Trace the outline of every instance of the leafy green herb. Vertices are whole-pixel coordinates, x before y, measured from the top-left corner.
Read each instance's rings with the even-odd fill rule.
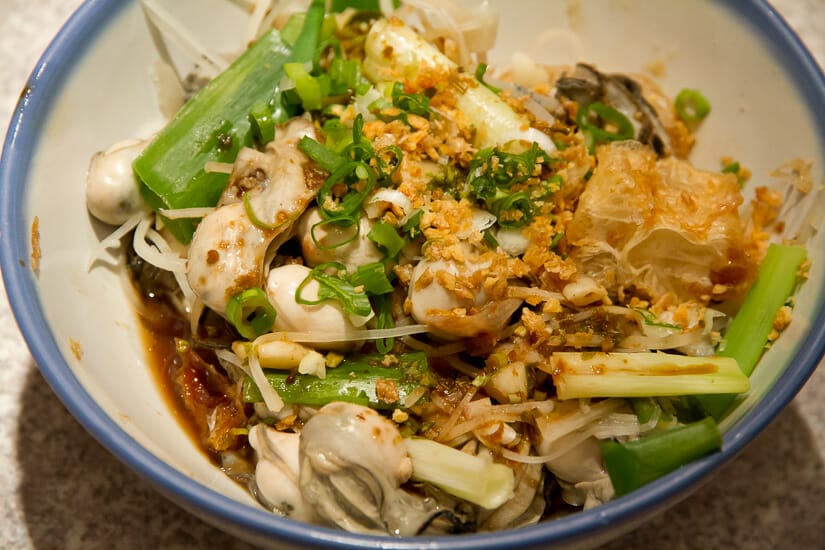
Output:
[[[479,63],[475,71],[475,76],[478,81],[483,85],[493,92],[497,94],[501,93],[501,89],[490,84],[485,82],[484,78],[486,71],[488,67],[486,63]]]
[[[395,325],[391,310],[392,302],[391,294],[387,294],[375,295],[372,300],[376,313],[376,329],[386,329],[393,328]],[[376,348],[379,353],[386,354],[391,352],[394,345],[394,337],[376,340]]]
[[[402,233],[411,239],[415,239],[423,233],[420,227],[421,220],[423,216],[423,210],[418,209],[401,225],[400,229]]]
[[[532,179],[541,191],[539,195],[542,200],[549,196],[548,192],[561,180],[555,176],[547,180],[542,179],[542,168],[551,163],[552,159],[534,141],[529,148],[520,153],[509,152],[498,147],[483,149],[477,152],[470,163],[465,186],[472,197],[483,202],[487,208],[499,218],[498,222],[501,227],[517,228],[527,225],[532,219],[535,213],[534,199],[525,191],[512,191],[511,188]]]
[[[356,287],[362,287],[367,294],[371,296],[377,296],[387,294],[393,292],[393,287],[389,279],[386,274],[386,268],[384,262],[372,262],[358,267],[349,280]]]
[[[394,106],[405,112],[427,118],[431,115],[431,110],[429,106],[430,100],[427,96],[421,93],[405,93],[402,82],[395,82],[392,88],[391,94],[393,107]]]
[[[328,301],[338,301],[347,313],[363,317],[369,316],[372,312],[371,304],[367,295],[363,290],[357,291],[355,287],[346,276],[346,269],[344,265],[336,262],[328,262],[317,266],[311,270],[310,274],[298,286],[295,293],[295,302],[304,305],[318,305]],[[306,286],[313,280],[317,281],[319,285],[317,299],[313,300],[304,298],[303,293]],[[337,271],[334,275],[326,272],[329,270]]]

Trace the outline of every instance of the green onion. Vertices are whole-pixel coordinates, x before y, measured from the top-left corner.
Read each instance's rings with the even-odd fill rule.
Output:
[[[390,179],[400,167],[403,160],[403,151],[397,145],[389,145],[380,150],[375,157],[379,175],[383,179]],[[389,153],[390,160],[385,160]]]
[[[348,244],[352,242],[358,238],[360,234],[360,224],[358,218],[354,217],[340,217],[322,220],[314,224],[310,229],[310,236],[316,248],[323,251],[332,250]],[[339,241],[329,244],[322,244],[320,240],[316,236],[315,232],[317,228],[326,226],[327,225],[335,225],[343,228],[354,227],[352,234]]]
[[[395,324],[392,314],[392,296],[388,293],[373,296],[373,303],[376,313],[376,319],[375,321],[377,329],[386,329],[393,328]],[[395,339],[391,337],[377,340],[375,342],[376,348],[379,353],[386,354],[391,352],[394,345]]]
[[[337,118],[330,118],[325,121],[322,128],[325,139],[324,147],[328,149],[340,154],[344,149],[348,145],[352,142],[351,129],[345,125]]]
[[[141,182],[143,195],[153,209],[174,209],[215,206],[228,181],[227,174],[206,172],[204,168],[209,162],[233,162],[240,147],[253,144],[256,135],[261,136],[268,135],[267,125],[283,122],[289,114],[282,110],[276,110],[266,122],[259,112],[263,105],[279,105],[278,86],[283,75],[283,65],[293,55],[275,31],[269,31],[248,49],[225,71],[206,85],[195,97],[191,99],[143,151],[133,164],[134,171]],[[165,224],[180,242],[189,243],[196,223],[191,220],[165,220]],[[258,113],[257,128],[253,129],[254,112]]]
[[[555,250],[564,237],[566,232],[561,231],[555,233],[552,238],[549,247],[550,250]]]
[[[286,74],[295,84],[295,90],[301,99],[303,107],[306,111],[321,109],[323,102],[323,93],[320,81],[309,74],[305,66],[301,63],[285,63],[284,70]]]
[[[576,119],[577,123],[585,135],[589,149],[591,153],[596,145],[613,141],[632,139],[636,134],[632,123],[624,114],[609,106],[599,102],[595,102],[579,108]],[[613,130],[605,128],[608,124],[614,126]]]
[[[493,92],[497,94],[501,93],[501,89],[490,84],[485,82],[484,78],[487,68],[488,68],[486,63],[479,63],[475,71],[475,76],[478,81],[483,85]]]
[[[694,128],[706,118],[710,112],[711,108],[709,102],[702,93],[694,89],[683,89],[677,95],[675,99],[674,106],[677,116],[690,127]]]
[[[265,292],[260,288],[249,288],[233,296],[227,303],[226,314],[227,319],[235,328],[239,334],[248,340],[252,340],[270,331],[276,319],[276,311],[269,301]]]
[[[473,503],[485,509],[490,510],[500,507],[514,497],[515,477],[513,469],[504,464],[491,461],[481,456],[470,454],[444,444],[425,438],[406,439],[406,445],[412,464],[412,474],[411,478],[415,481],[432,484],[449,494]]]
[[[419,93],[415,93],[409,94],[404,91],[404,85],[400,82],[395,82],[391,90],[392,103],[394,106],[405,112],[428,118],[431,113],[429,105],[430,99],[426,95]]]
[[[749,390],[749,380],[740,370],[736,361],[728,357],[695,357],[663,353],[639,352],[614,353],[592,352],[554,352],[547,365],[541,367],[551,374],[558,398],[563,400],[583,398],[677,396],[734,393],[743,393]]]
[[[380,410],[387,410],[409,406],[406,402],[409,395],[420,387],[431,387],[434,381],[429,369],[426,355],[422,351],[395,355],[392,363],[387,362],[384,355],[358,355],[346,358],[336,368],[328,368],[324,380],[312,375],[305,375],[279,371],[266,371],[266,379],[285,403],[313,406],[322,406],[333,401],[342,401],[359,404]],[[255,383],[248,378],[244,381],[242,393],[243,400],[250,403],[259,402],[263,399]],[[398,392],[398,399],[389,400],[387,395],[382,394],[376,389],[381,384],[393,383]]]
[[[612,441],[602,442],[600,446],[605,465],[617,495],[621,496],[631,492],[687,464],[721,448],[723,441],[717,426],[713,419],[709,417],[697,422],[645,436],[637,440],[620,443]]]
[[[325,170],[330,173],[334,172],[346,162],[346,158],[315,140],[307,136],[303,136],[298,144],[298,148]]]
[[[483,239],[486,244],[493,250],[497,250],[500,246],[498,241],[492,231],[489,228],[484,230],[483,235]]]
[[[316,199],[321,213],[325,218],[332,219],[350,218],[356,215],[363,201],[376,185],[376,176],[371,167],[361,161],[350,161],[345,163],[334,170],[319,190]],[[347,191],[341,198],[333,195],[334,187],[339,184],[347,185]]]
[[[735,359],[743,373],[747,376],[751,375],[764,351],[778,311],[786,302],[793,292],[798,282],[798,272],[807,255],[805,247],[771,244],[768,249],[757,274],[757,278],[732,322],[730,324],[717,351],[718,355]],[[708,414],[719,420],[725,414],[735,399],[735,395],[697,396],[697,400]]]
[[[275,136],[275,122],[273,119],[273,108],[269,105],[259,105],[250,112],[249,117],[250,125],[253,138],[258,145],[262,146],[272,141]]]
[[[330,11],[334,13],[339,13],[348,8],[358,11],[375,12],[381,12],[381,4],[380,0],[332,0],[331,4]],[[392,5],[395,9],[399,8],[401,4],[400,0],[392,0]]]
[[[650,326],[666,328],[673,329],[681,331],[681,327],[677,325],[663,322],[659,320],[657,316],[653,313],[646,309],[642,308],[630,308],[639,313],[642,318],[645,325]]]
[[[423,216],[423,210],[419,210],[415,211],[401,226],[400,229],[403,234],[409,236],[410,239],[414,239],[423,233],[420,228],[421,220]]]
[[[375,296],[387,294],[393,292],[393,287],[389,279],[386,274],[386,268],[384,262],[373,262],[359,266],[350,278],[350,282],[356,287],[362,286],[367,294],[371,296]]]
[[[378,221],[374,226],[367,236],[374,243],[386,253],[388,258],[395,258],[400,252],[406,244],[404,240],[398,233],[394,226],[384,221]]]
[[[346,273],[345,267],[341,264],[336,262],[329,262],[315,266],[310,273],[298,286],[295,293],[295,302],[304,305],[318,305],[328,301],[336,301],[340,303],[346,313],[363,317],[369,316],[373,311],[368,297],[365,292],[356,290],[354,285],[346,278],[326,273],[327,269],[334,269],[341,273]],[[319,287],[316,300],[307,299],[302,296],[303,290],[313,280],[318,281]]]
[[[492,201],[491,212],[496,215],[500,226],[506,228],[520,228],[525,226],[531,222],[534,214],[534,210],[532,202],[528,195],[523,190]]]
[[[741,168],[739,161],[734,161],[727,164],[722,168],[721,172],[724,173],[738,174]]]
[[[311,62],[313,59],[321,37],[325,13],[325,0],[312,0],[312,1],[306,13],[301,31],[293,43],[291,61],[300,63]]]

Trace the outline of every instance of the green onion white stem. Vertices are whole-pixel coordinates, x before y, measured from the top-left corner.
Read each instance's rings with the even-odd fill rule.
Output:
[[[502,464],[494,463],[488,458],[468,454],[443,444],[427,439],[406,439],[408,452],[413,464],[412,479],[422,482],[431,483],[448,493],[464,499],[487,509],[494,509],[503,504],[513,496],[515,484],[514,474],[512,469]]]
[[[548,371],[552,376],[560,399],[620,397],[675,396],[697,394],[742,393],[749,390],[749,382],[733,358],[721,357],[691,357],[660,353],[626,353],[558,352],[551,355]]]

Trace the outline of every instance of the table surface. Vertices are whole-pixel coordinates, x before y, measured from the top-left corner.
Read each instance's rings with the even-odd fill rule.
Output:
[[[3,290],[0,294],[0,496],[0,548],[212,548],[247,548],[243,543],[207,525],[168,501],[107,452],[73,419],[49,389],[20,336]],[[609,544],[606,548],[823,548],[825,540],[825,369],[819,369],[791,404],[745,451],[693,496],[631,533]],[[81,0],[0,0],[0,122],[5,129],[20,90],[46,45]],[[774,0],[774,5],[799,33],[819,62],[825,66],[825,0]]]

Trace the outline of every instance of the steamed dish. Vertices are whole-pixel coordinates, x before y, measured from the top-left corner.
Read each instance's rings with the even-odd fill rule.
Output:
[[[721,150],[718,170],[699,169],[687,159],[710,105],[694,82],[671,98],[649,78],[581,62],[573,66],[545,67],[524,59],[510,67],[487,67],[485,53],[494,43],[496,15],[483,7],[467,12],[447,3],[415,0],[398,5],[381,2],[252,3],[249,45],[231,60],[199,54],[194,72],[185,75],[164,55],[155,69],[170,122],[155,135],[117,144],[93,158],[88,177],[87,207],[98,220],[119,227],[103,248],[124,240],[119,264],[131,279],[158,372],[203,449],[266,508],[277,514],[361,533],[404,535],[489,531],[517,527],[600,505],[721,447],[719,423],[748,383],[761,354],[791,320],[794,290],[805,276],[805,234],[789,221],[786,203],[803,209],[810,191],[802,161],[787,164],[788,184],[778,193]],[[184,39],[154,2],[144,2],[148,21]]]

